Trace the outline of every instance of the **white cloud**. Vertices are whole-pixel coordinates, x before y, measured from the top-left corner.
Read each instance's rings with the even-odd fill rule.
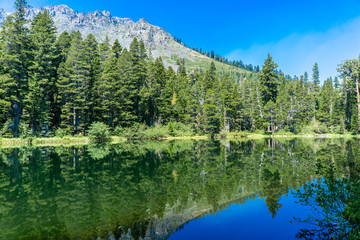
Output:
[[[343,60],[358,57],[360,53],[360,16],[344,24],[331,29],[325,32],[319,33],[299,34],[295,33],[279,41],[260,45],[254,45],[247,49],[237,49],[226,56],[230,59],[240,59],[249,64],[262,65],[269,52],[274,60],[285,73],[298,76],[302,74],[307,70],[311,76],[312,67],[316,61],[319,65],[320,77],[323,80],[330,76],[337,76],[337,67]]]

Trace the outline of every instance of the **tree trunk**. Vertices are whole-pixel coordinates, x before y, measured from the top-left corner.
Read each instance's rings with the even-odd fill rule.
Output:
[[[356,78],[356,90],[357,96],[358,112],[358,122],[359,120],[358,127],[359,132],[360,130],[360,98],[359,87],[358,78]]]
[[[15,137],[18,137],[19,135],[19,130],[20,118],[21,112],[20,103],[17,102],[13,105],[15,106],[14,109],[14,116],[15,114],[14,119],[13,128]]]
[[[316,96],[314,93],[314,103],[313,108],[314,112],[313,119],[315,122],[316,118]]]
[[[74,126],[74,134],[77,134],[77,112],[75,108],[74,108],[73,112],[74,112],[73,122]]]

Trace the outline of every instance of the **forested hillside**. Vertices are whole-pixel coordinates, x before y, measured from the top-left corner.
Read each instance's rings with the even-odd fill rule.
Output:
[[[305,73],[299,78],[285,78],[284,74],[277,71],[277,65],[269,55],[259,73],[241,74],[237,76],[229,76],[226,72],[219,74],[214,63],[210,64],[205,72],[195,69],[189,73],[184,66],[184,61],[178,61],[178,71],[171,67],[165,68],[161,57],[154,59],[149,55],[144,43],[134,38],[129,48],[125,48],[116,40],[112,45],[108,39],[99,43],[93,35],[82,36],[80,31],[64,32],[57,38],[54,22],[47,10],[40,12],[28,26],[25,11],[27,4],[25,0],[16,0],[16,12],[7,18],[2,27],[0,37],[0,113],[1,133],[2,137],[35,136],[51,136],[60,131],[64,134],[85,134],[93,122],[103,122],[113,130],[138,126],[167,126],[171,129],[180,125],[196,134],[211,134],[234,131],[261,132],[290,131],[294,133],[357,133],[359,129],[359,89],[357,81],[359,74],[359,61],[355,60],[346,61],[338,68],[343,80],[341,85],[338,79],[328,79],[320,84],[318,64],[314,65],[312,74]]]
[[[241,75],[245,75],[251,73],[243,69],[252,70],[258,70],[249,65],[240,64],[241,61],[235,64],[231,64],[214,55],[205,56],[195,49],[190,49],[183,44],[176,41],[172,35],[160,27],[150,24],[143,18],[136,22],[129,18],[122,18],[114,16],[108,11],[97,11],[85,13],[78,12],[66,5],[54,5],[37,8],[29,6],[25,10],[25,19],[32,22],[37,14],[46,10],[53,19],[57,31],[56,36],[58,36],[65,31],[70,32],[75,31],[79,31],[84,38],[90,34],[94,35],[98,42],[103,42],[107,37],[112,45],[117,38],[123,48],[129,49],[132,41],[135,37],[140,41],[143,41],[149,57],[156,58],[161,57],[166,68],[172,66],[177,72],[178,68],[177,62],[181,61],[186,68],[187,72],[191,72],[192,70],[196,69],[203,73],[214,59],[218,74],[229,74],[232,78],[237,78]],[[0,27],[8,15],[13,14],[6,12],[0,8]]]

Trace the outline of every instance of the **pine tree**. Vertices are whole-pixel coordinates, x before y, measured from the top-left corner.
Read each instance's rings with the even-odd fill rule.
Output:
[[[165,73],[164,78],[164,84],[161,90],[161,95],[159,101],[160,101],[159,112],[161,117],[164,124],[168,122],[171,122],[175,120],[174,114],[174,110],[177,109],[178,99],[176,85],[176,75],[172,67],[170,67],[163,73]]]
[[[335,89],[338,89],[340,87],[340,83],[337,76],[334,78],[334,85]]]
[[[198,132],[202,131],[202,125],[204,121],[203,109],[205,94],[202,81],[202,77],[199,71],[194,71],[190,76],[191,86],[189,90],[190,98],[189,105],[188,103],[187,110],[189,113],[188,124],[192,125]],[[180,109],[179,105],[178,96],[179,89],[177,85],[178,84],[174,84],[175,88],[173,96],[172,107],[173,105],[173,119],[179,119]],[[176,79],[174,83],[177,83]]]
[[[313,69],[313,73],[312,77],[313,83],[313,91],[316,95],[319,91],[320,87],[319,70],[318,65],[319,64],[315,63]]]
[[[135,85],[135,89],[138,91],[134,94],[134,99],[131,100],[134,102],[134,106],[136,110],[136,115],[140,118],[141,107],[140,106],[141,97],[139,91],[145,83],[147,75],[147,62],[146,64],[147,59],[146,50],[143,41],[139,43],[136,37],[135,37],[131,43],[129,53],[130,53],[131,67],[132,67],[131,72],[131,78]]]
[[[113,98],[116,91],[116,87],[119,87],[120,81],[119,83],[120,78],[119,69],[119,60],[122,49],[117,39],[113,44],[111,51],[110,57],[108,59],[105,64],[104,71],[102,72],[101,81],[98,86],[98,90],[97,91],[100,97],[101,101],[101,106],[102,118],[109,126],[113,127],[114,115],[116,111],[115,107],[117,99]]]
[[[354,106],[352,115],[351,120],[351,130],[350,128],[351,134],[356,135],[359,133],[359,117],[357,113],[357,107]]]
[[[267,123],[267,128],[269,132],[271,131],[273,135],[275,131],[275,121],[276,116],[275,112],[275,104],[271,99],[270,102],[269,100],[265,106],[264,105],[265,118],[269,119]]]
[[[9,74],[0,74],[0,121],[1,125],[5,123],[8,119],[11,119],[12,110],[11,105],[14,100],[13,98],[16,96],[16,92],[17,86],[16,84],[10,76]]]
[[[220,118],[218,110],[217,100],[215,91],[213,89],[209,89],[206,93],[205,98],[205,102],[203,108],[203,114],[204,120],[203,127],[205,131],[212,134],[217,133],[219,132],[220,124]]]
[[[56,51],[58,55],[58,59],[57,66],[61,65],[59,64],[66,61],[71,45],[71,37],[69,33],[65,31],[61,33],[57,40],[55,44],[56,48]]]
[[[7,17],[1,28],[2,54],[0,61],[2,63],[3,73],[5,74],[5,78],[2,82],[8,93],[14,94],[15,95],[4,97],[3,95],[3,99],[8,97],[11,102],[11,109],[12,129],[16,138],[19,133],[19,126],[24,107],[24,99],[28,91],[28,77],[30,61],[31,58],[29,52],[30,46],[29,31],[25,24],[29,23],[26,19],[26,12],[27,2],[24,0],[15,0],[15,13]]]
[[[354,119],[358,119],[358,130],[360,130],[360,92],[359,85],[360,63],[360,57],[359,60],[354,59],[345,61],[338,69],[344,81],[344,85],[347,90],[347,105],[346,109],[348,121],[350,120],[351,124],[351,128],[354,133],[354,125],[355,127]],[[356,102],[357,106],[357,111],[353,111],[353,106]],[[357,114],[357,117],[352,116],[353,114]]]
[[[259,76],[262,99],[263,104],[266,105],[267,102],[271,100],[274,102],[276,102],[278,91],[279,79],[278,75],[275,70],[278,66],[272,59],[272,58],[269,53],[267,59],[266,59],[262,69]]]
[[[106,36],[103,42],[99,44],[99,50],[101,66],[101,71],[103,71],[106,63],[108,59],[110,56],[111,51],[110,40],[108,36]]]
[[[187,94],[190,92],[191,87],[189,79],[189,77],[186,72],[186,68],[182,65],[180,70],[179,68],[179,71],[176,82],[176,93],[178,116],[178,121],[185,123],[187,123],[191,122],[191,114],[193,114],[189,111],[191,104],[191,95]]]
[[[226,132],[230,132],[235,117],[236,100],[237,94],[236,83],[227,75],[225,75],[221,81],[220,83],[220,87],[221,109],[221,128],[223,128]]]
[[[97,41],[93,34],[89,34],[84,41],[85,55],[85,60],[90,66],[89,81],[86,85],[85,94],[86,100],[85,117],[84,122],[86,131],[93,121],[101,120],[97,118],[97,106],[101,105],[101,100],[98,96],[96,89],[100,82],[101,66],[99,50],[99,46]]]
[[[319,64],[315,63],[313,69],[313,73],[312,77],[313,81],[312,92],[313,97],[312,101],[313,107],[313,118],[315,121],[316,117],[316,113],[318,106],[318,96],[320,87],[319,72],[318,65]]]
[[[36,16],[31,24],[30,35],[32,49],[31,53],[32,57],[31,66],[29,69],[29,92],[25,100],[26,104],[25,109],[27,113],[27,119],[34,133],[42,132],[42,134],[46,134],[49,131],[51,114],[51,107],[54,102],[54,97],[57,91],[56,86],[56,62],[57,58],[55,45],[56,39],[56,29],[49,13],[45,9],[44,13],[40,13]]]
[[[323,87],[321,89],[319,96],[319,109],[317,115],[317,120],[325,124],[329,127],[332,122],[333,106],[333,88],[331,79],[327,79],[324,83]]]
[[[84,112],[86,108],[86,90],[88,87],[90,80],[90,72],[91,70],[89,65],[86,61],[86,48],[81,36],[80,32],[72,32],[72,37],[71,46],[68,57],[65,63],[61,64],[59,68],[59,80],[58,85],[61,104],[62,105],[61,122],[62,127],[75,134],[79,133],[84,131]]]
[[[57,57],[55,61],[56,71],[56,80],[57,82],[59,78],[58,73],[59,65],[64,64],[67,59],[68,55],[71,45],[71,38],[69,33],[65,31],[58,36],[58,38],[55,43],[55,54]],[[53,99],[50,105],[51,113],[51,122],[50,124],[51,128],[55,129],[60,127],[61,119],[61,106],[59,92],[57,84],[55,84],[54,88]]]
[[[118,111],[116,114],[117,125],[119,125],[123,127],[127,127],[133,124],[137,118],[134,104],[134,100],[137,93],[136,85],[132,80],[132,76],[131,72],[132,68],[130,55],[126,48],[122,52],[119,59],[118,63],[119,75],[120,79],[119,80],[119,85],[114,89],[116,93],[114,97],[118,100],[115,103],[115,107]]]
[[[289,99],[289,95],[287,91],[287,86],[285,80],[285,79],[281,82],[279,89],[279,95],[277,99],[275,112],[277,117],[276,120],[278,129],[282,130],[287,128],[289,109],[290,104]]]
[[[204,79],[204,89],[207,90],[213,88],[213,87],[216,83],[217,79],[216,68],[214,62],[211,62],[210,68],[209,71],[206,71]]]
[[[157,58],[154,63],[150,63],[148,71],[148,77],[146,83],[143,87],[141,92],[142,100],[142,105],[146,108],[144,112],[144,119],[150,126],[157,122],[158,123],[162,122],[164,105],[166,105],[166,99],[164,99],[163,90],[165,86],[166,78],[166,74],[164,65],[161,58]]]

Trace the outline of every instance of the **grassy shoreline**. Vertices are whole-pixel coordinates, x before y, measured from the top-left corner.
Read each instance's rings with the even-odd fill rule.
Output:
[[[192,140],[221,139],[252,139],[275,138],[273,139],[282,138],[358,138],[360,137],[348,134],[344,135],[336,134],[306,134],[302,135],[288,134],[275,135],[253,134],[252,133],[242,134],[231,133],[225,136],[218,135],[212,136],[208,135],[194,136],[166,137],[153,138],[141,139],[129,139],[121,137],[113,136],[111,138],[111,143],[116,143],[134,140]],[[28,138],[24,139],[20,138],[0,138],[0,147],[14,147],[30,145],[33,146],[65,146],[82,145],[86,145],[90,143],[90,138],[83,136],[77,137],[67,137],[59,138],[61,137],[41,138]]]

